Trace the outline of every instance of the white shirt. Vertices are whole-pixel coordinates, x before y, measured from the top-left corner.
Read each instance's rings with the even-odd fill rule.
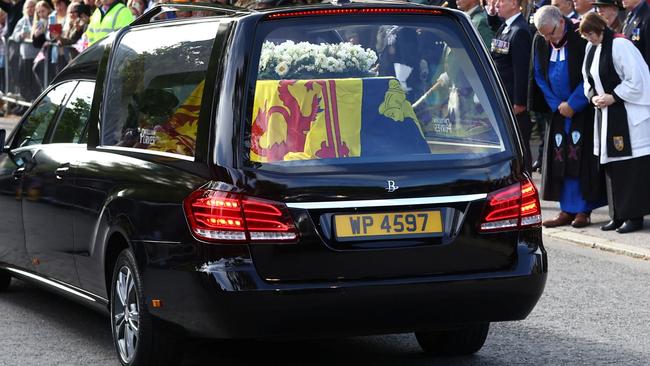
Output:
[[[597,11],[593,7],[587,11],[586,12],[582,14],[578,14],[578,19],[581,20],[589,13]]]
[[[506,27],[504,29],[502,33],[508,33],[512,24],[516,19],[517,17],[521,15],[520,11],[519,13],[516,14],[512,16],[505,20]]]
[[[608,108],[602,108],[602,130],[599,137],[596,115],[594,119],[594,155],[600,156],[600,164],[643,156],[650,155],[650,71],[645,67],[645,62],[641,54],[631,41],[624,38],[614,38],[612,46],[613,61],[614,67],[622,83],[614,88],[614,92],[623,100],[627,114],[632,156],[622,157],[608,157],[606,148]],[[599,73],[599,67],[600,55],[602,47],[598,44],[590,70],[595,86],[596,92],[599,96],[605,93]],[[585,63],[583,62],[584,91],[588,98],[590,86],[585,68]],[[593,45],[589,42],[586,47],[586,56]]]

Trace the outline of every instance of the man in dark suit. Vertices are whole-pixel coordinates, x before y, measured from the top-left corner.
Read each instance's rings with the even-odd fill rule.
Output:
[[[646,64],[650,64],[650,7],[645,0],[622,0],[623,6],[628,12],[626,19],[623,26],[623,34],[630,40],[631,40],[644,57]]]
[[[527,21],[521,13],[521,0],[495,0],[488,8],[488,21],[492,26],[501,23],[491,44],[491,53],[507,92],[508,96],[517,119],[517,123],[523,139],[526,158],[526,168],[531,169],[531,158],[529,142],[532,129],[532,124],[527,111],[527,100],[530,58],[531,54],[531,32]]]

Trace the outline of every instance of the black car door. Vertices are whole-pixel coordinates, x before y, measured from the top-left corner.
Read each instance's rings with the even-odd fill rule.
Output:
[[[21,198],[22,194],[21,181],[19,177],[24,169],[23,159],[23,155],[30,155],[29,151],[11,153],[4,153],[0,155],[0,209],[2,220],[2,224],[0,224],[0,261],[5,263],[24,268],[30,268],[30,262],[26,253],[23,226]]]
[[[25,125],[35,125],[40,132],[37,139],[27,130],[19,132],[17,144],[30,151],[30,156],[21,175],[23,193],[21,197],[26,251],[34,266],[35,271],[42,275],[74,285],[79,284],[72,254],[73,246],[73,231],[71,215],[67,214],[68,208],[69,182],[64,178],[69,166],[65,164],[68,158],[74,154],[66,144],[48,143],[57,133],[57,123],[62,115],[63,107],[77,84],[77,81],[68,81],[60,84],[51,89],[38,103],[26,118]]]

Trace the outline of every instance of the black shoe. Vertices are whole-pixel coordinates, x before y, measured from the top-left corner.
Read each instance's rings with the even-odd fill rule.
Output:
[[[541,171],[542,164],[541,160],[536,160],[532,165],[532,171],[534,172],[539,170]]]
[[[625,221],[621,220],[610,220],[607,224],[603,225],[600,229],[603,231],[610,231],[618,229],[623,223]]]
[[[628,233],[640,230],[643,228],[643,218],[638,218],[634,219],[629,219],[624,222],[622,226],[621,226],[615,231],[621,234]]]

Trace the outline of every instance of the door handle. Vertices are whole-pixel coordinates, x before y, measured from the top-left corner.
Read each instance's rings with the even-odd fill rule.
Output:
[[[23,176],[25,172],[25,167],[19,167],[12,173],[14,180],[20,180]]]
[[[70,169],[70,164],[68,163],[63,163],[65,164],[61,164],[55,171],[55,175],[57,179],[62,180],[67,174]]]

